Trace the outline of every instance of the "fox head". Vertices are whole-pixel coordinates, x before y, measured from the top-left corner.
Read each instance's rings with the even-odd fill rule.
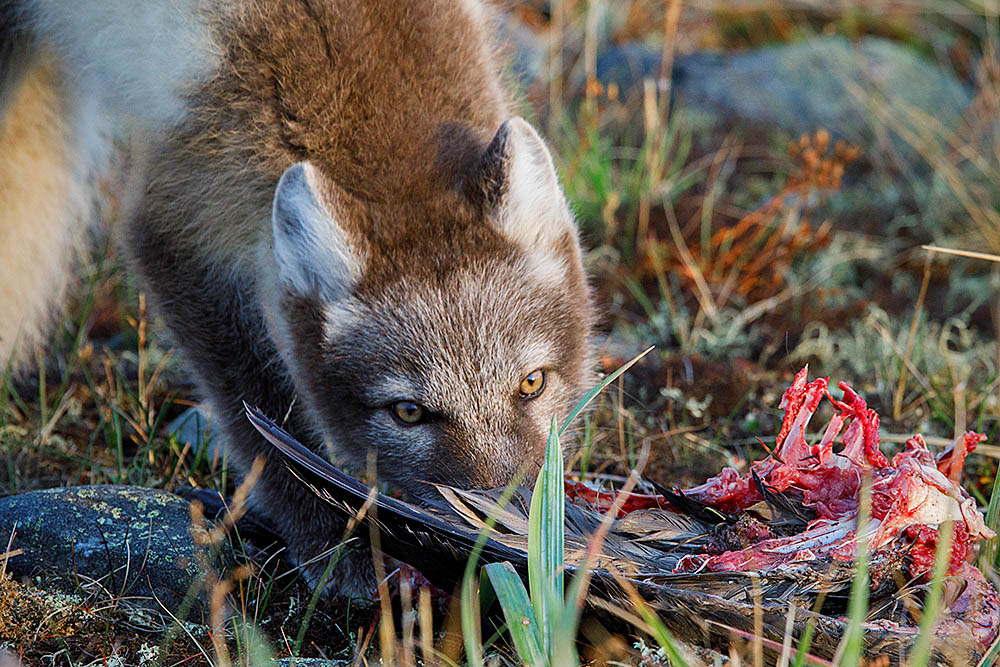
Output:
[[[418,495],[426,495],[431,481],[484,489],[505,484],[520,470],[530,471],[540,463],[553,414],[563,418],[593,380],[589,339],[593,312],[575,225],[544,142],[527,122],[517,117],[504,123],[491,141],[437,197],[405,202],[367,202],[329,182],[318,167],[304,161],[286,169],[277,187],[272,212],[274,299],[268,319],[282,355],[321,435],[348,464],[364,466],[370,451],[375,451],[378,475]]]

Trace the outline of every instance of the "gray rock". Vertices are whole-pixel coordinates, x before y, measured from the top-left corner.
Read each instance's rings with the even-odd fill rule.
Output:
[[[596,64],[596,77],[605,86],[614,83],[624,95],[642,93],[642,80],[648,77],[656,79],[659,75],[662,51],[640,42],[626,42],[619,45],[615,45],[599,52]],[[674,67],[678,76],[684,76],[683,68],[679,64]],[[722,58],[713,54],[698,54],[699,57]]]
[[[973,90],[947,69],[904,44],[870,36],[854,42],[838,36],[824,36],[747,51],[726,53],[695,53],[677,58],[672,75],[672,104],[684,116],[686,126],[711,146],[721,140],[720,134],[734,130],[751,131],[777,143],[822,129],[861,148],[864,160],[859,164],[870,166],[863,178],[846,177],[843,188],[812,211],[814,219],[831,218],[860,230],[886,229],[910,225],[918,238],[929,240],[951,233],[965,216],[962,204],[936,174],[935,169],[903,136],[921,136],[912,128],[933,125],[944,131],[963,132],[963,115],[973,99]],[[598,59],[598,75],[603,83],[616,82],[626,96],[641,94],[641,80],[659,75],[660,49],[633,43],[607,49]],[[990,154],[995,134],[976,140]],[[975,173],[963,177],[977,184]]]
[[[710,116],[716,124],[771,128],[796,135],[822,128],[865,149],[866,155],[887,155],[898,158],[908,167],[919,161],[916,152],[894,132],[894,121],[910,109],[928,115],[945,128],[956,129],[973,93],[951,73],[907,46],[877,37],[865,37],[854,44],[841,36],[819,37],[745,52],[725,53],[695,53],[677,59],[672,78],[676,105],[694,115]],[[616,82],[623,91],[640,89],[642,78],[659,75],[660,51],[634,42],[608,50],[599,56],[597,70],[601,82]],[[887,122],[874,110],[885,109],[891,119]]]
[[[201,564],[213,561],[211,556],[193,543],[188,503],[175,495],[161,491],[137,487],[107,485],[59,488],[30,492],[0,499],[0,535],[8,536],[17,527],[12,547],[23,549],[24,553],[9,560],[6,569],[15,576],[41,576],[63,589],[89,591],[98,585],[115,597],[154,608],[162,605],[176,613],[193,583],[196,587],[204,573]],[[193,529],[203,531],[203,525]]]
[[[191,406],[167,425],[167,433],[175,439],[180,444],[190,444],[195,454],[208,446],[206,455],[210,459],[221,455],[221,442],[211,413],[206,405]]]

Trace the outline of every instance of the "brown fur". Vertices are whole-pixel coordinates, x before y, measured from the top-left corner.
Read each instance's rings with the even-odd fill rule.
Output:
[[[218,39],[226,55],[218,74],[194,95],[192,115],[181,136],[168,146],[176,161],[157,170],[156,178],[170,191],[168,197],[194,198],[200,213],[193,219],[171,223],[188,231],[188,248],[222,252],[226,258],[246,253],[269,228],[254,216],[223,214],[220,208],[269,211],[274,184],[288,164],[307,159],[340,188],[360,200],[374,202],[424,201],[445,195],[460,205],[451,181],[486,144],[510,111],[483,28],[469,4],[444,0],[397,2],[391,0],[357,3],[349,1],[283,0],[248,2],[218,18]],[[206,197],[206,188],[213,186],[225,195]],[[366,238],[373,230],[357,230]]]

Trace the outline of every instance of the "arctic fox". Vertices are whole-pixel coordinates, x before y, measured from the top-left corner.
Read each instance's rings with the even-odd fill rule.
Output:
[[[134,270],[218,420],[226,445],[242,469],[268,448],[242,415],[244,400],[280,420],[298,438],[357,468],[374,452],[378,475],[421,497],[434,481],[482,488],[503,485],[522,466],[539,460],[552,414],[565,414],[592,378],[588,339],[594,313],[574,222],[545,143],[528,123],[515,116],[490,37],[490,14],[474,0],[178,0],[0,0],[0,363],[16,364],[42,339],[46,317],[62,292],[93,194],[87,184],[105,156],[109,131],[128,133],[141,154],[120,236]],[[342,529],[330,512],[273,460],[254,491],[251,505],[274,522],[301,563],[337,543]],[[361,584],[347,571],[339,577],[342,589]],[[305,573],[314,582],[325,563],[312,563]]]

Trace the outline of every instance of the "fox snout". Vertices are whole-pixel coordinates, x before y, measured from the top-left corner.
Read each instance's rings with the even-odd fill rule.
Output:
[[[477,438],[474,442],[454,443],[455,448],[461,450],[464,455],[446,455],[441,462],[442,476],[447,479],[445,483],[462,488],[490,489],[503,487],[511,483],[531,486],[541,466],[544,455],[545,439],[540,435],[523,440],[517,437],[499,436]]]
[[[541,467],[542,458],[527,458],[519,460],[512,457],[503,459],[483,460],[470,481],[470,487],[488,489],[503,487],[513,482],[523,486],[531,486]]]

